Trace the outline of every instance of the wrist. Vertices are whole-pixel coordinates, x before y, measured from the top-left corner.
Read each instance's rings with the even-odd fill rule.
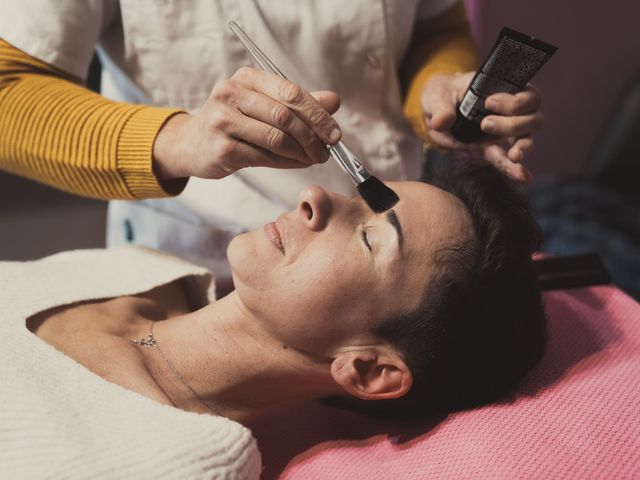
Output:
[[[192,118],[190,114],[182,112],[169,117],[157,133],[153,146],[153,170],[155,174],[160,181],[167,181],[190,176],[184,171],[180,147],[181,132],[185,124]]]

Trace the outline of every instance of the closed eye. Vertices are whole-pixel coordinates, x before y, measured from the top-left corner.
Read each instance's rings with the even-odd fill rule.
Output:
[[[370,252],[371,250],[372,252],[372,248],[368,240],[368,237],[366,232],[363,228],[363,230],[361,230],[361,238],[364,243]]]

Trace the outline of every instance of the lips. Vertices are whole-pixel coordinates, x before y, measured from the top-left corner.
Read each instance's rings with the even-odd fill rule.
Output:
[[[271,222],[265,225],[263,229],[267,237],[272,244],[283,254],[285,253],[284,243],[282,238],[281,231],[284,231],[281,216],[275,222]]]

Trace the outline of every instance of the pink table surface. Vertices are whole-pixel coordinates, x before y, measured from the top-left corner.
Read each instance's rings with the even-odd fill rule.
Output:
[[[447,478],[500,479],[524,478],[531,479],[623,479],[640,478],[640,305],[613,286],[549,292],[544,296],[548,314],[550,342],[544,358],[510,398],[498,404],[409,424],[386,423],[316,404],[308,404],[282,409],[258,420],[253,428],[263,455],[263,479],[436,479]]]

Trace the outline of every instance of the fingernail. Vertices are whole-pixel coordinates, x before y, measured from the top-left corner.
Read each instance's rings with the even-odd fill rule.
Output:
[[[489,110],[493,110],[497,109],[498,105],[496,101],[492,100],[488,100],[485,105],[485,107]]]
[[[340,140],[341,136],[341,132],[338,128],[334,128],[331,132],[329,136],[329,143],[334,144],[338,142]]]
[[[495,130],[495,125],[494,121],[490,120],[487,120],[483,122],[482,130],[488,133],[493,133]]]

